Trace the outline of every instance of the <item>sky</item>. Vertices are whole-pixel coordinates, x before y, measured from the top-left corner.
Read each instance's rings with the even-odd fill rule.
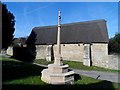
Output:
[[[107,25],[108,32],[109,38],[113,37],[118,31],[118,3],[116,2],[4,2],[4,4],[6,4],[8,9],[15,17],[15,30],[14,34],[16,38],[20,37],[24,37],[29,36],[31,32],[34,27],[45,26],[53,25],[57,25],[58,11],[59,9],[61,12],[61,24],[77,22],[82,22],[86,21],[103,19],[107,21],[106,23]]]

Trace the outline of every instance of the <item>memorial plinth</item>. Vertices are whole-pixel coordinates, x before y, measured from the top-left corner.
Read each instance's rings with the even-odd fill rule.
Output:
[[[52,84],[73,84],[74,82],[74,71],[69,71],[68,66],[69,65],[64,65],[60,66],[53,64],[49,64],[48,67],[48,69],[44,69],[42,72],[42,75],[41,80],[47,83]]]

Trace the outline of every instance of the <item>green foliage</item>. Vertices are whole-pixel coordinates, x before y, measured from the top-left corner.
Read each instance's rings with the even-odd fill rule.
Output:
[[[12,42],[14,35],[13,34],[15,30],[14,26],[15,24],[15,19],[14,21],[15,18],[13,14],[9,11],[8,10],[5,4],[2,4],[2,49],[7,49],[8,47]]]
[[[112,38],[110,38],[108,48],[108,52],[111,53],[119,53],[120,55],[120,33],[116,33],[118,34],[114,34],[116,35]]]

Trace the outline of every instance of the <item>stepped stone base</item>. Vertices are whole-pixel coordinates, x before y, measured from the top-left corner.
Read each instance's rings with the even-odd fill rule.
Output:
[[[41,80],[47,83],[52,84],[74,84],[74,71],[69,71],[68,69],[68,65],[65,65],[59,66],[55,64],[49,64],[48,67],[48,69],[45,69],[41,72],[42,74]]]

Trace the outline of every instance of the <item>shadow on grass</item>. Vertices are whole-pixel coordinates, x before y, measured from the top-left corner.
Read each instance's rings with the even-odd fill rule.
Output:
[[[74,76],[74,80],[77,81],[82,78],[80,76],[80,75],[75,73]]]
[[[83,84],[78,85],[74,84],[76,85],[49,85],[51,84],[47,85],[3,85],[3,86],[2,90],[9,90],[7,89],[12,90],[48,90],[46,89],[53,90],[78,90],[82,89],[83,90],[83,89],[88,90],[90,90],[90,88],[93,90],[107,90],[105,89],[111,90],[115,90],[114,87],[113,87],[111,82],[107,81],[102,81],[98,83],[96,83],[85,85],[81,85]]]
[[[2,64],[2,80],[3,82],[7,80],[11,80],[25,78],[31,76],[36,76],[36,75],[40,76],[41,75],[41,71],[46,67],[43,67],[31,64],[21,62],[11,61],[4,61],[3,59]]]
[[[49,89],[56,90],[67,90],[71,89],[69,90],[73,89],[71,90],[87,89],[87,90],[91,88],[96,90],[99,90],[108,88],[110,90],[115,90],[111,82],[107,81],[101,81],[101,82],[89,84],[82,84],[66,85],[49,85],[51,84],[39,85],[41,84],[34,85],[34,83],[32,84],[3,84],[2,86],[2,90],[44,90],[48,89],[51,90]],[[3,82],[6,81],[18,79],[22,79],[30,76],[37,76],[35,75],[39,76],[41,75],[41,71],[45,68],[43,67],[31,64],[21,62],[13,61],[4,61],[3,59],[2,63],[2,67],[3,65],[2,70],[3,68],[2,77],[3,75],[2,80]],[[81,78],[79,74],[76,74],[74,75],[75,81],[82,79]]]

